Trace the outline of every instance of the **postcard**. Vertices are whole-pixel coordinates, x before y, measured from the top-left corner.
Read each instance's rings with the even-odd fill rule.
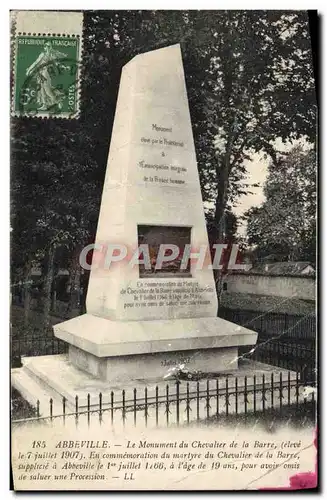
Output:
[[[301,490],[318,488],[317,368],[316,325],[317,126],[315,12],[271,10],[94,10],[58,11],[16,10],[10,12],[11,90],[11,309],[10,324],[11,366],[11,463],[14,491],[154,491]]]

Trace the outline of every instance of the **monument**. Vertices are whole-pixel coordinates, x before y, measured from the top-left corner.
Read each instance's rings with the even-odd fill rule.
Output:
[[[180,47],[175,45],[137,56],[123,67],[96,237],[97,248],[106,249],[107,245],[123,244],[134,252],[140,244],[154,242],[170,245],[175,243],[179,247],[189,244],[195,253],[201,248],[208,248],[208,242]],[[132,265],[129,259],[111,263],[109,269],[95,263],[91,270],[86,306],[88,314],[54,326],[55,336],[69,343],[69,358],[72,363],[93,375],[108,380],[121,380],[123,374],[133,377],[149,378],[163,375],[171,363],[182,363],[191,369],[215,371],[237,368],[238,345],[255,345],[257,334],[217,317],[217,301],[213,271],[204,265],[199,270],[195,263],[178,276],[162,267],[162,272],[140,274],[139,265]]]
[[[218,306],[213,272],[210,262],[209,248],[186,89],[180,46],[174,45],[136,56],[123,68],[122,73],[98,224],[86,304],[87,313],[54,326],[55,336],[69,344],[69,357],[47,356],[47,366],[51,365],[51,373],[65,373],[66,379],[76,379],[78,372],[90,388],[100,387],[100,380],[107,386],[163,378],[170,367],[182,364],[191,371],[214,372],[236,370],[238,366],[238,347],[253,346],[258,338],[255,332],[217,317]],[[62,394],[55,376],[45,375],[45,362],[31,357],[28,368],[40,377]],[[142,257],[139,248],[149,248],[150,267]],[[180,249],[171,259],[174,245]],[[160,245],[166,245],[165,252],[160,254]],[[74,392],[65,388],[72,400]],[[159,259],[163,266],[156,266]]]

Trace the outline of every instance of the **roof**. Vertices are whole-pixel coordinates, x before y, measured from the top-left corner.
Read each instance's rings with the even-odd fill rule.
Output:
[[[223,292],[220,299],[220,305],[223,307],[234,310],[239,310],[256,311],[297,315],[308,315],[315,314],[316,306],[314,301],[310,301],[294,298],[260,295],[245,293],[233,293]]]
[[[286,262],[261,263],[260,263],[253,266],[248,272],[252,274],[282,275],[302,275],[303,271],[308,267],[311,267],[312,269],[311,273],[314,274],[314,269],[311,263],[307,261],[299,262],[295,262],[290,261]]]

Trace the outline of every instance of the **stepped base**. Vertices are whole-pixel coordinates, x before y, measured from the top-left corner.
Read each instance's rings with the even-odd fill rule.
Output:
[[[251,345],[256,343],[258,333],[217,317],[147,321],[115,321],[87,314],[54,326],[55,336],[69,343],[69,359],[73,365],[100,379],[124,384],[129,378],[151,380],[155,378],[163,378],[169,370],[182,365],[191,371],[218,372],[238,368],[238,346]]]
[[[12,384],[31,405],[36,407],[39,400],[40,416],[46,417],[50,415],[49,406],[49,399],[53,399],[52,410],[52,416],[63,414],[63,398],[65,398],[65,414],[76,412],[76,395],[78,399],[78,411],[85,411],[88,407],[88,394],[90,410],[99,408],[99,393],[102,394],[102,409],[121,406],[123,397],[127,406],[133,405],[135,388],[138,401],[144,401],[146,387],[148,404],[153,404],[156,400],[156,388],[158,386],[159,402],[165,401],[166,395],[166,384],[169,383],[169,399],[173,403],[176,396],[176,382],[158,379],[151,382],[131,379],[123,384],[112,384],[95,378],[73,366],[66,355],[57,355],[23,358],[23,367],[12,370]],[[219,391],[226,392],[226,379],[228,379],[228,387],[231,394],[235,393],[236,379],[239,396],[238,412],[242,412],[243,398],[241,394],[244,387],[246,376],[247,391],[249,395],[248,411],[253,403],[253,387],[256,386],[257,410],[261,405],[263,383],[269,393],[273,384],[275,395],[274,404],[279,405],[280,383],[284,384],[284,395],[288,392],[287,388],[289,372],[285,370],[258,362],[242,361],[240,368],[223,373],[218,379]],[[198,389],[202,399],[207,392],[207,380],[199,380],[199,390],[196,381],[189,381],[189,393],[194,405],[196,401],[194,397]],[[214,380],[210,380],[209,385],[210,394],[215,398],[218,383]],[[180,381],[178,388],[180,395],[186,392],[186,381]],[[291,371],[289,381],[295,381],[296,373]],[[295,399],[295,386],[291,391],[291,400]],[[282,404],[289,404],[287,396],[282,399]],[[270,406],[271,398],[267,397],[266,408]],[[303,391],[300,387],[300,400]],[[111,390],[115,395],[112,401]]]
[[[118,383],[123,384],[131,379],[152,381],[154,379],[162,379],[174,370],[181,366],[192,371],[199,371],[207,373],[212,372],[219,372],[227,370],[237,369],[238,365],[238,347],[180,351],[161,353],[106,357],[98,357],[74,346],[69,346],[69,361],[75,366],[102,380],[106,380],[110,383]]]

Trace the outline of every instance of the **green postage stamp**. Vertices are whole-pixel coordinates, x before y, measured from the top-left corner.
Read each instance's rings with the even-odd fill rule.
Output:
[[[13,114],[17,116],[51,117],[66,118],[77,118],[79,110],[80,39],[79,35],[68,36],[30,33],[26,34],[17,33],[15,40],[14,81],[12,108]]]

